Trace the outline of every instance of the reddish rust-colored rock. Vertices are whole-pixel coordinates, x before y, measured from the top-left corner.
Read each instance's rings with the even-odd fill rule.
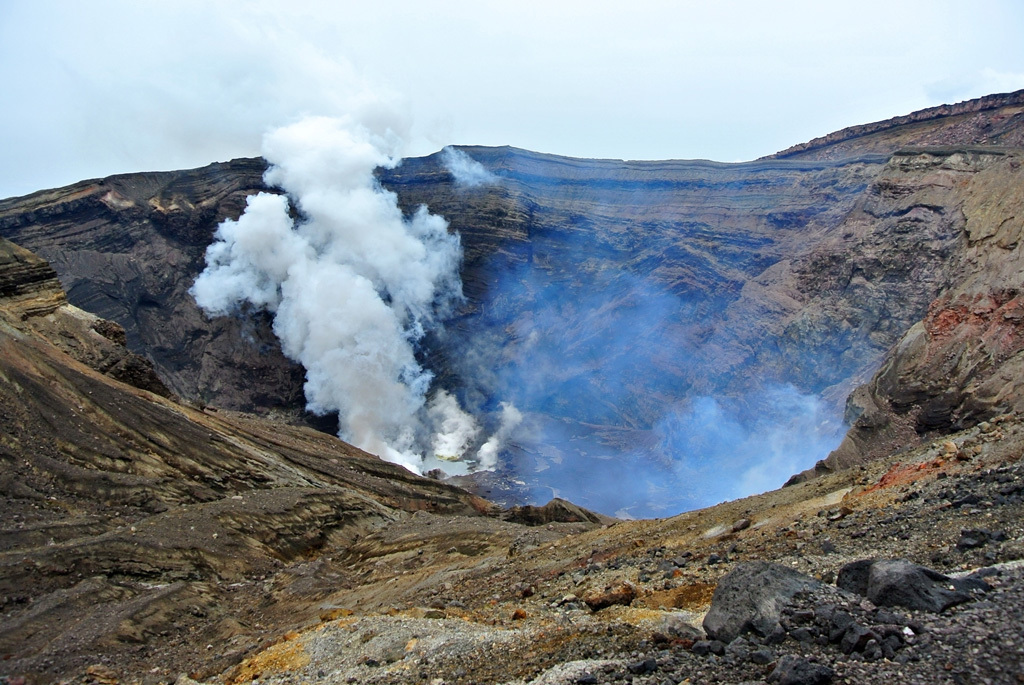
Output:
[[[593,612],[615,605],[629,605],[637,596],[638,592],[636,586],[628,581],[620,581],[599,589],[593,589],[583,593],[581,599]]]

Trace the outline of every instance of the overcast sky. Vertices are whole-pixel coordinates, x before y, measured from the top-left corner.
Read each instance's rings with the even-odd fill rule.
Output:
[[[803,2],[681,0],[450,2],[376,0],[372,2],[133,0],[0,0],[0,198],[119,172],[183,168],[259,153],[262,132],[306,114],[340,115],[386,104],[398,127],[407,127],[407,154],[425,154],[448,144],[510,145],[565,155],[635,159],[700,158],[731,161],[752,159],[846,126],[887,118],[937,104],[1024,88],[1024,3],[1019,0]]]

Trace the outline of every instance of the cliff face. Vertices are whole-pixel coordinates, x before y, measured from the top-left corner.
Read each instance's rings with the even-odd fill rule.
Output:
[[[55,272],[46,262],[27,250],[6,240],[0,239],[0,298],[4,299],[11,311],[25,318],[38,315],[48,314],[65,302],[65,296]]]
[[[731,495],[731,490],[692,492],[686,489],[721,466],[686,446],[694,441],[677,430],[677,417],[705,399],[719,412],[764,417],[749,433],[790,419],[771,412],[790,383],[797,398],[822,397],[826,414],[839,417],[846,397],[885,361],[886,372],[855,398],[846,416],[871,428],[853,433],[828,467],[857,462],[878,446],[963,426],[1013,405],[1016,389],[986,380],[1002,362],[959,361],[955,393],[942,390],[950,374],[929,376],[938,354],[989,354],[970,342],[983,330],[998,360],[1016,348],[1005,330],[1015,300],[1012,267],[1016,169],[1024,96],[1016,93],[935,109],[840,132],[756,162],[732,165],[697,161],[645,162],[570,159],[509,148],[462,148],[497,177],[493,184],[468,189],[457,185],[438,155],[410,160],[378,175],[407,212],[425,203],[463,236],[465,304],[443,332],[427,339],[420,352],[426,364],[478,414],[493,415],[500,401],[511,400],[526,413],[535,438],[521,440],[504,462],[526,488],[507,497],[547,500],[553,477],[569,483],[620,460],[631,475],[641,458],[655,464],[650,488],[672,488],[679,508]],[[124,175],[0,202],[0,233],[50,260],[73,303],[124,326],[129,347],[150,359],[161,379],[177,396],[226,408],[279,413],[303,420],[302,369],[283,358],[263,313],[208,321],[187,294],[218,221],[241,212],[245,196],[262,188],[260,160],[238,160],[186,172]],[[920,327],[929,332],[928,355],[913,362],[899,349],[920,350],[923,338],[892,347]],[[974,298],[993,297],[990,314],[973,314]],[[955,146],[900,152],[907,143]],[[560,491],[578,499],[599,485],[581,480],[581,493]],[[315,424],[330,431],[330,417]]]
[[[1024,182],[1021,151],[989,148],[972,150],[942,149],[911,150],[894,156],[888,167],[884,191],[898,197],[907,217],[923,205],[953,218],[957,232],[955,248],[943,265],[942,287],[928,305],[927,313],[903,334],[871,381],[850,397],[847,414],[853,427],[842,444],[817,470],[856,464],[931,436],[974,425],[1003,411],[1024,411],[1022,372],[1024,334],[1021,296],[1024,274],[1021,248],[1024,226]]]
[[[839,383],[873,362],[882,347],[851,350],[852,356],[827,371],[806,372],[780,353],[754,349],[767,328],[778,335],[784,318],[767,303],[752,304],[751,284],[760,282],[773,289],[790,261],[808,251],[844,221],[887,160],[871,155],[834,162],[761,161],[744,164],[721,164],[700,161],[628,162],[565,159],[510,149],[463,148],[501,179],[493,187],[467,190],[456,187],[436,156],[410,161],[381,175],[385,187],[395,190],[406,209],[423,203],[445,216],[462,236],[466,254],[463,276],[468,303],[452,328],[473,337],[483,330],[514,329],[521,333],[540,326],[536,313],[557,296],[586,314],[586,301],[599,292],[601,316],[582,317],[566,309],[556,326],[540,331],[546,335],[566,337],[557,347],[566,351],[586,336],[611,340],[621,335],[624,323],[648,323],[664,338],[652,337],[632,352],[639,358],[656,356],[655,347],[663,346],[662,378],[637,381],[664,384],[658,392],[694,388],[707,392],[748,387],[748,380],[735,374],[758,354],[767,355],[749,375],[776,381],[791,380],[816,392]],[[630,315],[638,295],[664,300],[670,309],[645,322]],[[621,420],[649,424],[652,418],[640,407],[623,407]],[[441,368],[457,367],[459,362],[449,359]],[[745,325],[732,325],[732,317],[746,319]],[[865,340],[874,322],[859,333]]]
[[[134,174],[78,183],[69,187],[0,202],[0,234],[46,258],[58,274],[72,304],[123,326],[128,346],[151,360],[168,388],[181,397],[233,409],[272,411],[301,414],[303,371],[281,355],[266,317],[206,319],[186,293],[203,266],[205,249],[218,223],[228,217],[236,217],[244,210],[246,196],[264,189],[261,178],[266,165],[260,160],[239,160],[188,172]]]

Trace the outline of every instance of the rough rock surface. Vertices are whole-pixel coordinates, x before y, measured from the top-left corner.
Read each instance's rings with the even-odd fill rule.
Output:
[[[969,144],[997,145],[1014,148],[1024,147],[1024,131],[1020,128],[1024,116],[1024,89],[1012,93],[997,94],[949,105],[943,105],[896,117],[883,121],[849,127],[792,147],[769,156],[767,158],[837,158],[867,151],[892,151],[902,147],[919,146],[953,146]]]
[[[973,441],[984,449],[967,461],[943,459],[943,442],[777,491],[660,521],[626,521],[588,531],[530,527],[515,543],[515,553],[494,547],[460,559],[442,544],[442,518],[423,514],[366,538],[345,564],[369,574],[361,581],[328,597],[321,620],[246,658],[222,677],[228,682],[288,683],[297,681],[391,683],[423,682],[486,683],[625,683],[659,685],[664,682],[766,682],[773,675],[788,682],[826,682],[869,683],[1014,683],[1024,672],[1024,643],[1016,626],[1024,606],[1024,466],[1020,459],[1024,428],[1016,416],[1000,420],[1000,436],[973,429],[952,438],[958,444]],[[832,586],[840,569],[871,554],[891,558],[898,555],[959,580],[965,569],[984,568],[971,575],[988,589],[970,591],[970,600],[941,611],[885,607]],[[765,560],[804,575],[808,587],[779,602],[777,625],[765,637],[751,631],[726,643],[697,633],[702,614],[715,603],[712,590],[737,568],[765,566]],[[637,588],[633,601],[592,610],[581,598],[626,580]],[[980,547],[956,548],[965,526],[976,531],[981,520],[997,535]],[[751,526],[732,532],[741,515],[752,520]],[[449,564],[432,573],[441,558]]]
[[[131,174],[81,182],[61,189],[0,201],[0,234],[44,257],[59,275],[71,304],[123,327],[128,348],[150,360],[166,387],[181,398],[231,409],[302,417],[304,371],[281,354],[266,317],[258,315],[208,320],[186,293],[204,265],[204,252],[219,221],[237,217],[245,206],[245,196],[265,189],[261,178],[266,164],[261,160],[236,160],[191,171]],[[331,427],[306,415],[306,422]]]
[[[861,594],[878,606],[900,607],[935,612],[939,612],[970,599],[970,595],[958,586],[963,584],[945,575],[913,563],[899,560],[874,560],[867,562],[854,562],[853,570],[846,567],[840,569],[837,586]],[[850,575],[858,576],[855,581]]]
[[[1024,317],[1019,293],[1024,285],[1024,179],[1019,151],[978,150],[972,151],[929,150],[903,153],[893,157],[887,192],[900,196],[899,223],[932,213],[918,208],[937,206],[931,199],[940,193],[946,206],[939,212],[955,225],[956,243],[937,275],[942,282],[922,319],[911,325],[887,356],[872,380],[849,397],[846,417],[852,426],[842,445],[817,467],[818,471],[849,466],[889,452],[897,445],[905,445],[975,424],[1000,413],[1024,410]]]
[[[565,500],[559,498],[555,498],[542,506],[535,506],[529,505],[512,507],[501,515],[504,520],[530,525],[542,525],[559,522],[566,523],[587,523],[608,524],[614,522],[613,518],[594,513]]]
[[[817,581],[790,568],[766,562],[753,562],[737,566],[719,581],[712,599],[711,607],[703,622],[703,628],[710,638],[729,643],[747,632],[753,632],[762,637],[770,636],[778,625],[782,608],[796,593],[812,589],[818,585]]]
[[[0,237],[0,293],[10,312],[23,318],[48,314],[67,301],[56,274],[49,264],[29,251]]]
[[[827,666],[810,661],[794,655],[786,655],[779,660],[775,668],[768,677],[767,682],[782,685],[826,685],[832,682],[835,675],[834,670]]]

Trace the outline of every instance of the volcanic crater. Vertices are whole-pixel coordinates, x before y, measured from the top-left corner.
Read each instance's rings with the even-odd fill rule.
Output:
[[[1014,682],[1024,676],[1019,630],[1022,556],[1022,264],[1024,91],[937,108],[845,130],[753,162],[577,160],[510,148],[459,147],[498,181],[469,189],[456,183],[439,153],[377,172],[407,214],[424,203],[462,236],[464,302],[444,327],[425,338],[418,356],[473,412],[492,413],[500,400],[515,400],[532,430],[515,438],[495,473],[457,481],[420,477],[334,438],[332,420],[305,412],[304,370],[284,357],[265,312],[209,319],[188,295],[218,223],[241,215],[247,195],[266,190],[263,159],[243,159],[188,171],[121,175],[0,201],[0,491],[5,499],[0,552],[0,673],[7,682],[417,682],[654,683],[690,680],[812,682]],[[763,599],[779,611],[726,643],[701,619],[710,606],[725,610],[727,574],[764,573],[764,561],[801,573],[800,590]],[[882,606],[879,591],[860,597],[845,580],[869,558],[909,560],[963,593],[948,607]],[[788,426],[778,407],[794,396],[814,399],[814,419],[846,420],[834,450],[786,462],[766,476],[791,485],[740,499]],[[750,437],[742,442],[689,428],[695,405]],[[715,441],[758,448],[731,463],[716,457]],[[669,518],[629,521],[610,518],[616,512]]]

